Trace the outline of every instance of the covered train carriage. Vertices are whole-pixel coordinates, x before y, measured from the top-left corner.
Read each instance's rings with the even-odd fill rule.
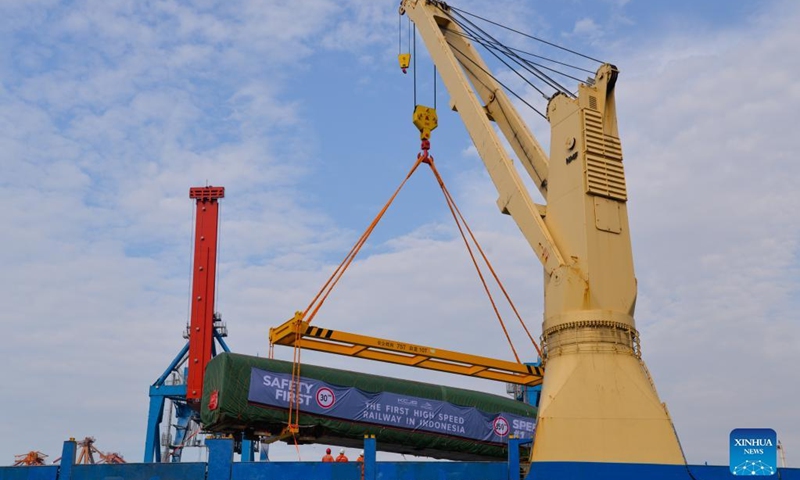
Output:
[[[537,408],[505,397],[462,389],[303,364],[299,383],[300,426],[299,441],[357,447],[362,446],[364,435],[374,435],[382,451],[456,460],[492,460],[506,457],[508,437],[533,438]],[[249,436],[276,436],[287,426],[289,403],[296,390],[291,380],[292,362],[227,353],[214,357],[206,369],[201,410],[201,418],[206,431],[218,433],[243,433]]]

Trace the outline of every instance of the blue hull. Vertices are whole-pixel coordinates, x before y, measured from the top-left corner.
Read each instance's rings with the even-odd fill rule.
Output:
[[[19,467],[0,467],[0,480],[263,480],[415,480],[520,480],[519,460],[512,455],[507,462],[374,462],[375,443],[373,438],[365,441],[366,460],[363,466],[363,478],[360,464],[353,462],[344,464],[313,462],[233,462],[233,440],[209,440],[209,463],[176,463],[101,465],[76,465],[65,463],[59,466]],[[727,466],[697,466],[556,462],[543,462],[532,465],[526,479],[533,480],[710,480],[734,479]],[[777,474],[767,478],[778,480],[800,480],[800,469],[779,469]],[[64,445],[62,459],[75,459],[76,443],[67,441]]]

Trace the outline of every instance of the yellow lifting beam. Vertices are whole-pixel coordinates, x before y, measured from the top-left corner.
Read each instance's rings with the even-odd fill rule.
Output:
[[[304,319],[301,311],[296,316],[277,327],[270,329],[270,342],[274,345],[296,346],[300,348],[409,366],[528,386],[541,385],[543,378],[544,368],[424,346],[310,326]]]

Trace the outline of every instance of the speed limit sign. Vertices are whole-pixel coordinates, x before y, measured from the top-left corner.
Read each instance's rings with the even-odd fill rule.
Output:
[[[509,432],[509,424],[507,420],[502,416],[498,416],[493,423],[493,430],[495,434],[501,437],[505,437]]]
[[[333,406],[335,402],[335,396],[333,391],[329,388],[325,387],[322,387],[317,390],[316,395],[316,401],[319,406],[324,409],[327,409]]]

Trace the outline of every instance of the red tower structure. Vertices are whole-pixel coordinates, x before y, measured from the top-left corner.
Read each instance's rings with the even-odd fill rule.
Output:
[[[212,357],[214,334],[214,318],[216,270],[216,260],[218,244],[219,199],[224,198],[224,187],[207,186],[190,188],[189,197],[196,200],[196,224],[193,271],[191,318],[188,335],[189,342],[188,372],[186,398],[189,403],[198,403],[202,397],[203,379],[206,366]]]
[[[216,353],[217,344],[226,352],[230,351],[223,338],[227,336],[227,327],[215,311],[216,263],[218,245],[219,199],[224,198],[224,187],[207,186],[190,188],[188,196],[196,202],[194,254],[192,272],[191,318],[184,335],[187,342],[159,378],[149,388],[150,401],[145,444],[144,463],[163,461],[180,462],[183,449],[187,446],[194,446],[191,441],[199,431],[199,409],[203,391],[203,378],[207,364]],[[161,436],[161,427],[167,399],[171,402],[168,412],[167,432]],[[164,446],[163,454],[158,445]]]

